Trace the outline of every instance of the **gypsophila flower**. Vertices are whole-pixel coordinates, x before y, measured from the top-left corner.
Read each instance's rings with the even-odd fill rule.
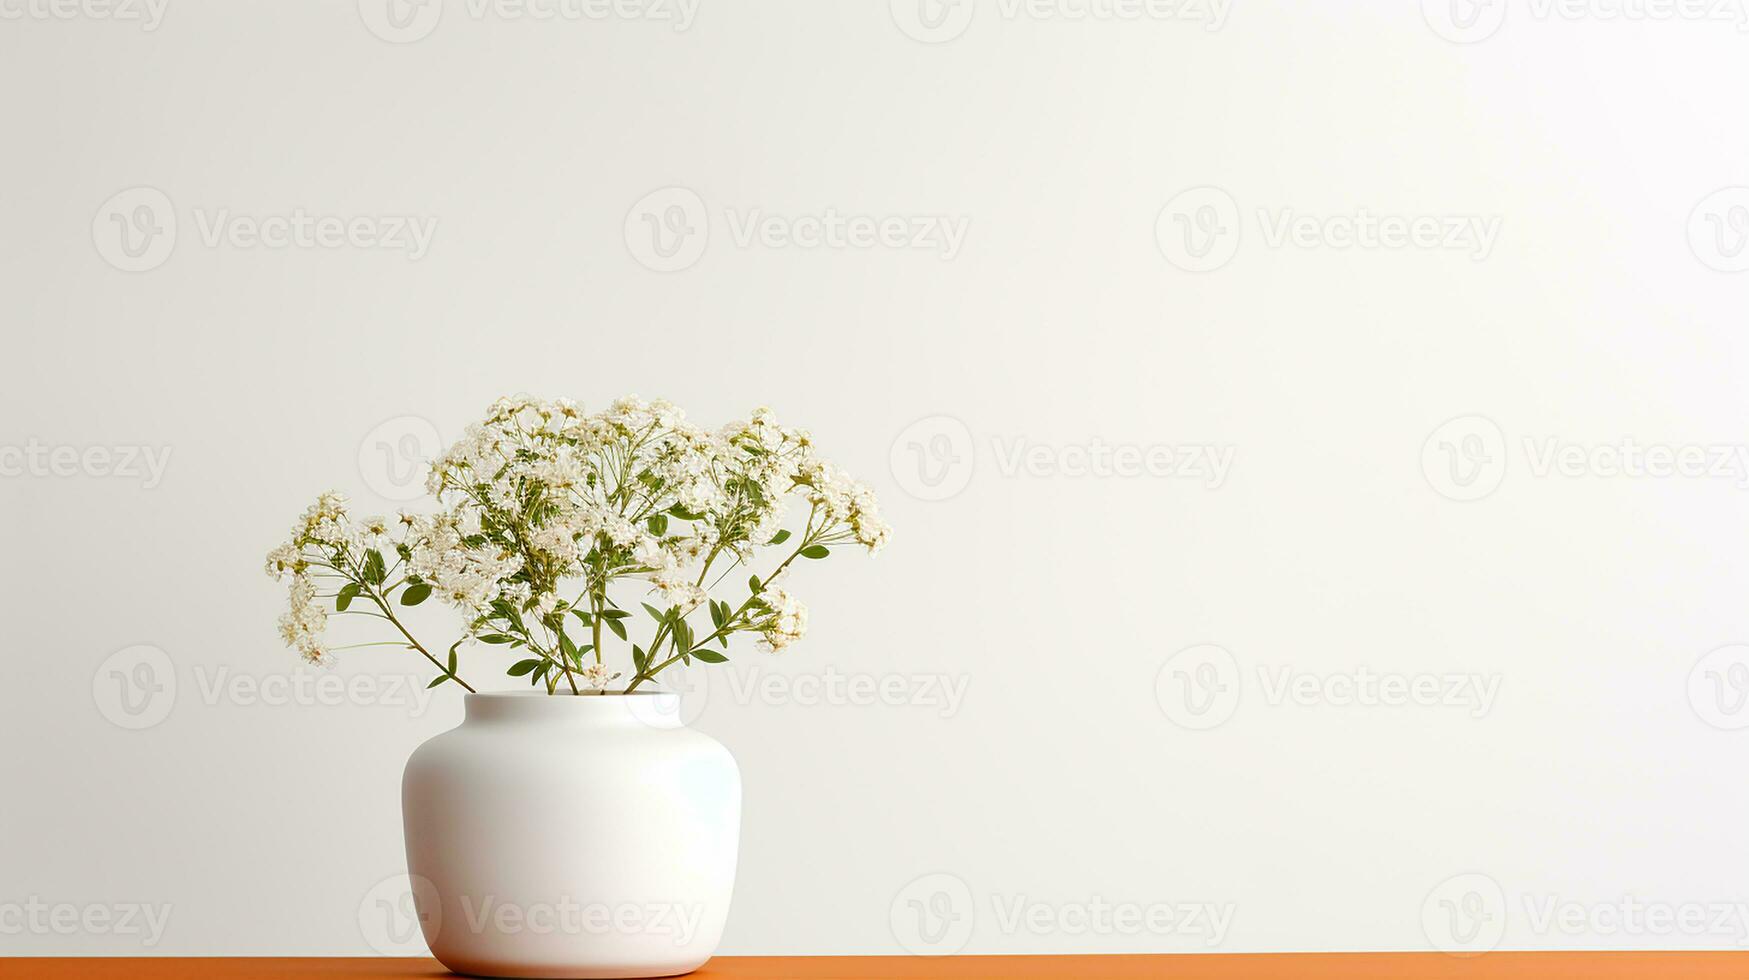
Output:
[[[588,665],[577,672],[577,679],[593,690],[603,690],[611,680],[619,675],[610,672],[606,666],[597,663]]]
[[[328,655],[320,642],[327,620],[327,612],[316,604],[317,588],[306,576],[298,575],[293,578],[290,593],[290,609],[281,616],[279,623],[281,635],[287,645],[296,649],[307,662],[320,665],[328,663]]]
[[[267,574],[291,582],[289,611],[281,618],[282,639],[308,661],[328,661],[323,635],[330,613],[366,612],[392,621],[400,638],[444,672],[435,683],[461,679],[411,635],[397,610],[432,597],[464,614],[458,648],[477,638],[484,649],[512,653],[509,672],[555,691],[600,690],[622,675],[603,664],[604,648],[616,640],[629,644],[626,605],[643,604],[655,618],[654,637],[637,650],[627,690],[655,682],[662,667],[708,642],[722,649],[733,632],[756,633],[765,649],[781,651],[805,636],[807,606],[779,585],[794,560],[823,558],[840,545],[879,551],[891,538],[872,492],[817,456],[807,431],[782,425],[767,407],[714,431],[699,428],[669,401],[622,397],[592,415],[571,401],[518,396],[502,398],[434,462],[427,480],[435,511],[353,521],[340,494],[324,493],[301,517],[290,538],[267,555]],[[738,603],[711,594],[738,567],[754,573]],[[756,572],[760,551],[780,547],[778,565],[762,578]],[[710,625],[687,619],[708,608]]]
[[[779,652],[804,637],[807,627],[808,613],[805,605],[789,593],[779,588],[768,587],[761,598],[769,612],[759,625],[763,648],[771,652]]]

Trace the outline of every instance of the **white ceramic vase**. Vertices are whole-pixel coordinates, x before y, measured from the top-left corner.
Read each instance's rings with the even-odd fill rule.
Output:
[[[464,723],[421,744],[407,763],[403,783],[403,811],[409,873],[424,936],[435,957],[455,972],[485,976],[549,978],[657,977],[688,973],[706,962],[719,943],[729,908],[738,850],[741,795],[740,773],[730,753],[716,740],[681,725],[677,696],[669,694],[554,696],[536,692],[468,694]]]

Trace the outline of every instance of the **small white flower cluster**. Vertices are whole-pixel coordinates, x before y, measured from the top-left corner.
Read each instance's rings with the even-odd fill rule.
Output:
[[[585,684],[592,690],[600,691],[605,689],[608,683],[618,675],[601,663],[593,663],[586,666],[576,673],[577,679]]]
[[[758,623],[762,647],[774,653],[781,651],[804,636],[807,628],[808,611],[805,605],[791,594],[781,588],[769,587],[762,593],[761,600],[769,612]]]
[[[303,514],[294,528],[291,540],[273,549],[267,557],[266,572],[277,581],[291,577],[288,611],[279,618],[279,631],[284,642],[310,664],[327,664],[331,657],[323,644],[328,612],[317,603],[318,590],[311,578],[311,567],[325,567],[337,560],[345,561],[359,536],[347,519],[345,497],[335,491],[322,494]],[[314,557],[306,557],[305,548],[317,552]]]
[[[884,545],[890,532],[878,515],[871,492],[814,457],[807,433],[777,425],[767,409],[716,434],[689,424],[680,409],[667,402],[623,398],[598,415],[584,415],[573,402],[503,399],[433,466],[428,487],[459,521],[524,555],[527,577],[509,592],[518,601],[549,601],[562,579],[628,575],[645,578],[665,602],[689,611],[710,600],[694,566],[725,554],[743,562],[780,532],[786,500],[797,493],[819,508],[821,529],[834,528],[873,551]]]
[[[807,487],[808,500],[820,509],[829,524],[840,524],[849,528],[857,541],[874,554],[882,549],[890,538],[890,528],[879,516],[878,505],[872,492],[868,487],[851,479],[829,463],[815,460],[806,465],[798,480]]]
[[[716,630],[705,638],[719,641],[738,629],[758,632],[769,650],[781,650],[803,637],[807,607],[774,583],[794,557],[823,558],[831,545],[852,544],[877,552],[891,537],[871,491],[816,456],[808,433],[779,424],[767,408],[714,432],[695,426],[671,403],[624,398],[589,416],[572,401],[503,398],[432,466],[427,488],[440,506],[435,514],[352,522],[339,494],[324,494],[268,559],[269,574],[292,578],[292,607],[280,624],[285,640],[313,663],[328,659],[321,638],[328,613],[318,605],[312,574],[340,581],[338,608],[362,594],[375,603],[395,587],[420,589],[468,615],[467,635],[528,647],[597,691],[615,677],[599,661],[585,668],[564,632],[565,614],[574,608],[599,645],[610,584],[623,578],[644,581],[673,618],[708,605]],[[757,549],[791,538],[782,525],[791,500],[806,502],[809,516],[789,557],[738,609],[711,597],[709,574],[750,563]],[[660,618],[658,638],[693,643],[694,632]],[[402,577],[384,586],[391,570]]]
[[[452,605],[477,617],[485,615],[503,591],[508,580],[522,568],[522,557],[506,547],[478,543],[479,530],[475,516],[465,512],[445,512],[432,517],[409,515],[407,538],[409,549],[408,567],[412,574],[432,587],[436,595]]]
[[[293,580],[290,590],[290,608],[279,619],[279,631],[286,645],[296,650],[303,659],[312,664],[326,664],[330,657],[322,642],[327,622],[327,611],[316,603],[317,589],[307,576],[298,575]]]

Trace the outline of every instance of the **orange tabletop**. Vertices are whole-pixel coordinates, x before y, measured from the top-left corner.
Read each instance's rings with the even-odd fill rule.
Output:
[[[769,980],[881,980],[887,978],[1010,978],[1029,980],[1052,978],[1164,978],[1168,980],[1239,980],[1245,978],[1328,980],[1439,980],[1443,978],[1519,978],[1543,980],[1621,980],[1749,977],[1749,952],[1495,952],[1466,959],[1437,953],[1244,954],[906,957],[902,956],[802,957],[716,957],[691,978],[765,978]],[[0,977],[129,979],[134,980],[269,980],[275,978],[453,977],[432,959],[414,958],[0,958]]]

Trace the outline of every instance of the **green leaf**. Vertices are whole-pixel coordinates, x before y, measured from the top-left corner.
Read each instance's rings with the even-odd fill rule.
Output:
[[[634,666],[638,674],[641,675],[646,671],[648,665],[647,656],[640,646],[633,644],[633,652]]]
[[[665,622],[668,614],[657,609],[648,603],[642,603],[642,606],[649,615],[659,623]]]
[[[579,651],[573,642],[568,636],[561,632],[560,637],[561,651],[568,659],[580,666],[581,666],[581,659]]]
[[[761,585],[760,580],[756,574],[749,579],[749,587],[751,592],[755,594],[759,593],[761,590]]]
[[[336,610],[342,612],[346,611],[351,603],[361,592],[360,586],[356,583],[348,583],[340,589],[336,599]]]
[[[501,634],[484,634],[478,638],[483,642],[489,644],[505,644],[514,642],[513,638],[509,636]]]
[[[429,584],[420,583],[408,586],[403,592],[400,598],[400,603],[404,606],[415,606],[426,600],[432,593],[432,588]]]
[[[450,680],[450,674],[445,674],[437,677],[427,685],[427,689],[434,688]]]
[[[606,620],[608,627],[622,640],[627,639],[627,631],[621,620],[616,618]]]
[[[719,606],[717,602],[713,600],[710,604],[710,612],[713,624],[717,629],[721,629],[724,624],[724,611]]]
[[[669,508],[668,512],[683,520],[690,521],[696,521],[702,519],[704,515],[699,513],[689,511],[679,504],[676,504]]]
[[[367,551],[363,572],[364,579],[369,583],[375,585],[381,584],[386,579],[386,566],[382,555],[379,550],[373,548]]]
[[[728,658],[707,648],[701,648],[690,651],[690,655],[703,662],[713,664],[727,662]]]
[[[543,659],[530,675],[531,682],[538,681],[546,675],[553,665],[553,661]]]
[[[508,671],[509,676],[522,676],[531,672],[541,665],[544,661],[533,659],[526,659],[518,662],[511,666]]]
[[[684,655],[690,650],[693,640],[693,630],[684,618],[679,618],[674,621],[672,629],[675,639],[676,649]]]
[[[830,552],[826,546],[816,544],[800,550],[800,556],[811,559],[822,559],[828,556]]]
[[[664,514],[658,514],[648,518],[647,525],[651,533],[658,536],[662,536],[666,531],[668,524],[668,517]]]
[[[604,610],[599,613],[600,617],[606,619],[614,620],[627,618],[630,614],[623,610],[615,609]]]
[[[457,667],[457,650],[458,644],[450,649],[448,656],[448,663],[447,670],[449,675],[455,674]]]
[[[780,544],[787,540],[791,537],[791,532],[787,529],[782,529],[770,540],[769,544],[774,545]]]
[[[593,618],[590,613],[582,609],[574,608],[570,611],[586,626],[593,626]]]

